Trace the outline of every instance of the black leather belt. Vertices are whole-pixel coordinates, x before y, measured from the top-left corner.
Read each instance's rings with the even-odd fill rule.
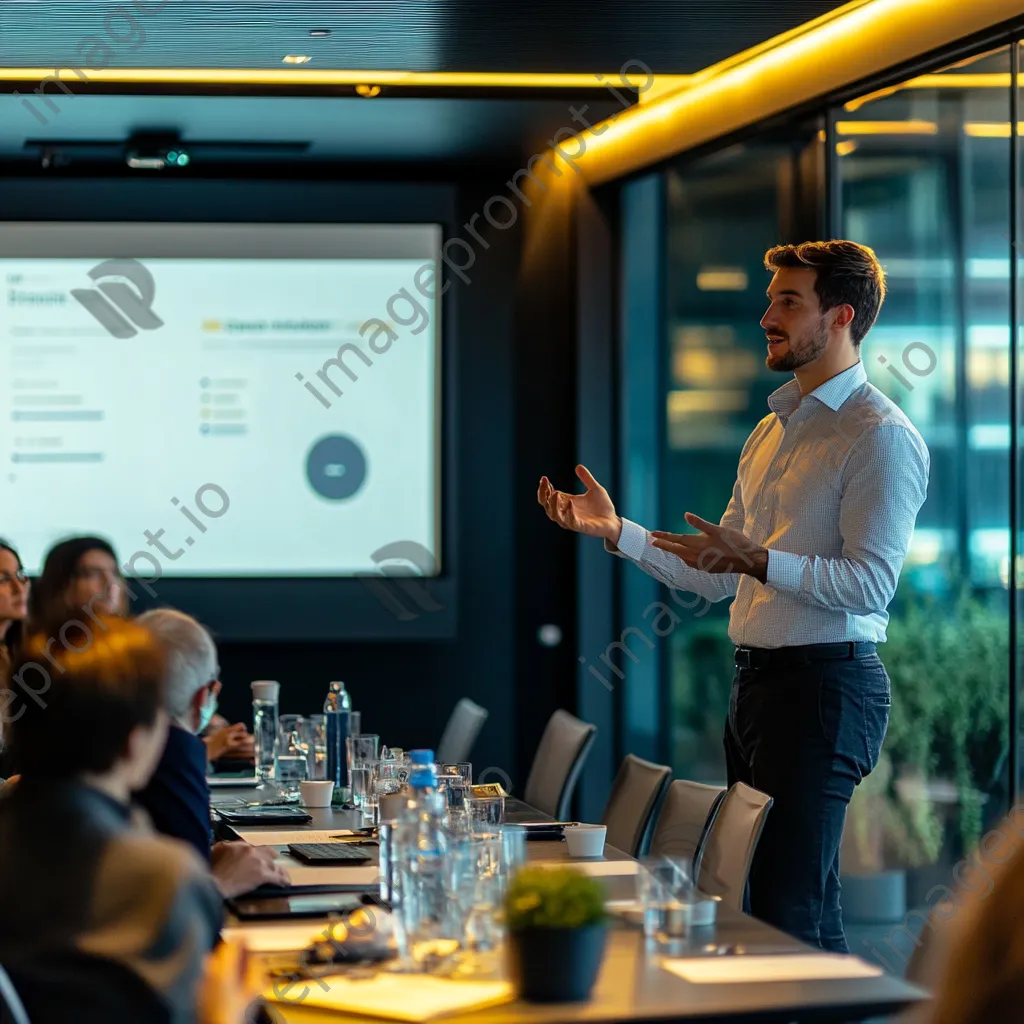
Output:
[[[740,667],[751,668],[798,664],[808,664],[817,660],[856,659],[866,657],[876,652],[876,644],[872,642],[842,642],[770,648],[737,647],[735,651],[735,664]]]

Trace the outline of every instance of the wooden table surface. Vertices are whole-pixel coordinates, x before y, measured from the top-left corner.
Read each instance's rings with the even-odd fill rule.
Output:
[[[818,981],[699,984],[690,983],[662,968],[660,952],[645,941],[640,928],[617,919],[610,929],[605,959],[591,1000],[581,1004],[539,1005],[519,1001],[458,1017],[465,1024],[508,1024],[525,1021],[540,1024],[582,1021],[623,1022],[658,1021],[803,1021],[826,1022],[856,1021],[894,1013],[926,998],[926,992],[889,975],[863,979],[835,979]],[[722,907],[715,926],[703,930],[699,942],[746,946],[750,953],[816,952],[803,944],[742,913]],[[573,861],[563,842],[537,841],[526,844],[529,860],[587,864],[588,873],[613,872],[603,880],[612,900],[631,899],[635,892],[635,873],[621,873],[632,858],[608,846],[601,860]],[[305,1007],[297,1004],[273,1004],[273,1017],[285,1024],[328,1024],[332,1022],[372,1020]],[[352,812],[330,809],[310,809],[313,819],[307,830],[359,827],[358,816]],[[506,804],[506,820],[538,820],[542,815],[511,798]],[[318,927],[317,919],[310,919],[311,935]],[[277,953],[266,961],[281,964]],[[275,831],[270,826],[245,831]],[[215,806],[226,794],[222,793],[213,801]],[[264,927],[256,922],[245,927]]]

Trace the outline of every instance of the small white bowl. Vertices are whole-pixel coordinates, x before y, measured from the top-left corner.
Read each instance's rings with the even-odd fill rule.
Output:
[[[602,857],[605,843],[607,828],[603,825],[578,824],[566,826],[563,834],[571,857],[586,858]]]
[[[330,807],[333,798],[334,782],[330,780],[304,780],[299,783],[303,804],[307,807]]]

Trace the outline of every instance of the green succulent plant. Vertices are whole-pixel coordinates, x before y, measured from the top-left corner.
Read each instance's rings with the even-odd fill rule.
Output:
[[[520,871],[511,882],[506,903],[508,927],[514,931],[532,928],[579,928],[603,922],[606,917],[604,888],[600,883],[574,869],[527,868]]]

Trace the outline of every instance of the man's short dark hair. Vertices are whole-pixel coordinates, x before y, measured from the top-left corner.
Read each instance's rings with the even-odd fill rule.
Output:
[[[9,734],[12,764],[26,777],[68,778],[85,772],[98,773],[108,772],[126,752],[128,737],[137,726],[152,727],[162,706],[166,658],[156,638],[142,625],[111,616],[87,625],[80,622],[65,630],[59,643],[44,633],[34,632],[24,638],[11,669],[10,685],[23,678],[25,685],[19,693],[24,710],[5,730]]]
[[[816,271],[815,289],[823,312],[847,303],[856,311],[851,326],[851,337],[857,347],[876,321],[886,294],[885,274],[872,248],[847,240],[831,240],[773,247],[764,256],[764,267],[773,272],[783,268],[809,268]]]

